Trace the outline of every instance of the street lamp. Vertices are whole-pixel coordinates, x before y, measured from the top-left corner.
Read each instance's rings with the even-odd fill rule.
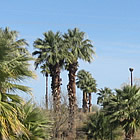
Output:
[[[129,70],[131,74],[131,86],[133,86],[133,82],[132,79],[133,81],[132,77],[132,73],[134,69],[133,68],[129,68]]]

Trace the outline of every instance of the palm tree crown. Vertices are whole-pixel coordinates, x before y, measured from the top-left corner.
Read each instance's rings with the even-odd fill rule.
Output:
[[[30,92],[30,89],[27,87],[17,84],[14,83],[19,82],[20,82],[24,80],[26,78],[32,78],[35,76],[31,70],[29,69],[29,65],[31,65],[27,62],[33,60],[26,47],[25,49],[25,45],[27,45],[26,41],[23,39],[17,40],[18,34],[16,31],[11,31],[7,28],[3,29],[5,30],[0,29],[0,90],[1,92],[5,91],[9,91],[11,90],[15,91],[16,89],[21,90],[25,92]]]
[[[63,36],[64,38],[64,41],[67,47],[69,48],[68,50],[69,54],[70,52],[71,60],[67,60],[69,61],[69,63],[77,62],[78,59],[80,59],[84,60],[88,62],[91,62],[93,59],[93,54],[95,54],[94,50],[93,49],[93,45],[92,45],[90,40],[86,39],[85,38],[85,33],[80,31],[78,28],[75,28],[72,30],[69,29],[67,34],[66,32]]]
[[[44,40],[43,40],[39,38],[34,42],[34,47],[39,50],[33,52],[33,55],[38,55],[38,57],[35,62],[36,67],[38,67],[39,64],[44,64],[44,63],[50,68],[55,65],[59,63],[60,65],[64,59],[64,55],[66,54],[63,54],[64,49],[62,49],[62,39],[60,34],[58,31],[56,34],[51,31],[50,31],[43,33],[44,37]]]
[[[79,88],[85,92],[88,93],[96,92],[96,85],[97,87],[96,82],[95,80],[90,73],[84,70],[80,70],[77,75],[77,82],[76,83],[78,87]]]

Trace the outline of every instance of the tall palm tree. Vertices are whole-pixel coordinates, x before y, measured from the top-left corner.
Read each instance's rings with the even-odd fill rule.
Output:
[[[47,31],[49,32],[44,33],[44,38],[43,40],[39,38],[34,43],[34,47],[38,50],[33,52],[33,55],[38,55],[38,57],[35,62],[35,64],[36,66],[41,65],[44,69],[44,65],[46,70],[46,77],[50,73],[51,78],[52,76],[52,81],[51,85],[53,98],[54,110],[55,112],[59,111],[60,105],[60,86],[61,84],[60,71],[64,61],[65,55],[63,47],[63,44],[61,36],[59,32],[54,33],[51,31]],[[46,96],[47,98],[47,95]]]
[[[111,100],[104,103],[105,105],[104,110],[106,115],[109,116],[110,116],[111,122],[114,123],[121,125],[125,132],[125,140],[132,140],[137,129],[140,125],[140,121],[139,117],[140,113],[140,87],[134,86],[133,87],[129,86],[125,86],[121,89],[116,89],[116,94],[109,99]]]
[[[46,92],[45,96],[46,108],[48,111],[48,77],[50,73],[50,70],[49,70],[47,62],[45,62],[45,58],[43,57],[42,52],[43,54],[45,49],[42,48],[44,47],[39,48],[41,47],[38,48],[37,46],[44,46],[45,44],[45,42],[41,39],[37,39],[35,45],[38,50],[35,51],[31,54],[34,55],[38,55],[38,59],[37,57],[34,64],[35,65],[35,69],[37,69],[39,66],[40,65],[41,70],[42,68],[41,72],[46,78]]]
[[[88,107],[89,109],[89,112],[91,112],[91,105],[92,107],[91,102],[91,94],[92,92],[96,92],[96,82],[90,73],[84,70],[80,70],[77,75],[77,81],[76,83],[79,89],[80,88],[83,92],[83,111],[86,112],[88,111]],[[88,106],[88,100],[89,102],[89,107]],[[87,94],[89,94],[89,98],[88,96]]]
[[[45,74],[46,80],[46,93],[45,97],[46,103],[46,108],[48,111],[48,77],[50,73],[49,68],[45,65],[47,64],[43,64],[40,68],[43,70],[41,72],[44,76]]]
[[[67,47],[68,55],[72,58],[66,60],[67,62],[67,69],[69,72],[68,76],[69,78],[69,82],[67,88],[68,88],[69,102],[69,131],[73,136],[75,129],[75,120],[76,102],[76,83],[75,79],[76,75],[76,72],[78,68],[78,59],[81,59],[86,61],[90,63],[93,58],[93,54],[95,54],[94,50],[93,49],[93,45],[92,45],[90,40],[86,39],[85,38],[85,33],[80,31],[79,29],[75,28],[72,30],[68,29],[68,33],[66,33],[63,35],[64,39],[64,42]]]
[[[27,46],[26,40],[22,39],[18,40],[18,33],[15,31],[10,31],[8,27],[4,29],[0,29],[0,108],[1,108],[0,112],[1,116],[0,129],[0,139],[4,140],[11,139],[16,136],[23,134],[27,136],[28,139],[28,132],[24,126],[20,121],[18,118],[18,114],[21,114],[18,110],[18,104],[21,104],[22,101],[19,96],[15,95],[9,94],[11,91],[14,92],[18,90],[22,90],[21,91],[30,93],[31,91],[29,87],[24,86],[20,84],[18,84],[24,80],[24,79],[34,77],[34,76],[33,72],[29,69],[29,65],[28,61],[32,60],[32,58],[29,53],[25,46]]]

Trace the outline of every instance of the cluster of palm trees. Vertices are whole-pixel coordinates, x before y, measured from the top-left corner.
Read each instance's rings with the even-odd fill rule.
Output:
[[[22,81],[28,78],[34,78],[35,74],[29,69],[30,63],[29,65],[29,61],[33,60],[32,56],[31,56],[26,47],[28,45],[24,39],[19,39],[18,41],[18,34],[16,31],[12,31],[8,28],[4,28],[6,29],[0,29],[0,139],[3,140],[23,140],[44,138],[47,133],[44,131],[46,131],[46,127],[48,122],[47,117],[43,117],[44,115],[40,116],[40,114],[42,114],[40,109],[32,104],[31,102],[26,103],[22,98],[15,94],[15,92],[21,91],[30,94],[32,90],[28,87],[21,84]]]
[[[37,69],[39,65],[42,70],[42,71],[46,76],[46,82],[49,74],[52,78],[51,89],[52,87],[53,103],[54,113],[55,111],[57,115],[58,114],[60,107],[61,87],[61,82],[60,73],[62,68],[64,68],[69,71],[68,78],[69,76],[69,82],[67,86],[69,101],[69,133],[70,135],[74,135],[75,127],[75,114],[77,105],[76,104],[76,73],[78,69],[78,59],[81,59],[85,61],[90,62],[93,60],[93,56],[95,53],[93,49],[93,45],[92,45],[91,41],[85,38],[85,33],[76,28],[72,29],[74,30],[68,30],[68,32],[61,35],[60,32],[53,33],[52,31],[45,32],[43,35],[44,35],[44,39],[42,39],[38,38],[34,43],[34,48],[36,49],[33,53],[33,55],[37,55],[37,57],[35,61],[35,65]],[[48,106],[48,92],[46,89],[46,106]],[[93,91],[88,91],[89,95]]]
[[[35,74],[29,69],[30,63],[28,62],[34,60],[30,54],[27,48],[28,44],[24,39],[18,39],[18,32],[12,31],[8,28],[4,29],[0,29],[0,115],[1,120],[0,125],[0,139],[4,140],[11,139],[17,139],[44,138],[43,133],[47,130],[43,128],[46,128],[48,122],[47,117],[44,118],[39,108],[33,105],[31,101],[27,102],[23,101],[23,99],[14,93],[20,91],[31,94],[31,90],[29,87],[19,84],[23,81],[28,78],[34,78]],[[72,30],[68,30],[68,32],[62,35],[58,32],[54,33],[51,31],[44,33],[44,39],[37,38],[34,42],[34,46],[36,50],[32,54],[39,56],[35,59],[35,68],[41,67],[42,71],[41,71],[46,77],[46,107],[48,110],[48,84],[47,82],[49,74],[53,80],[51,84],[53,99],[53,108],[56,115],[59,115],[60,106],[61,90],[61,82],[60,73],[63,67],[64,68],[69,71],[68,78],[69,76],[69,82],[67,86],[69,99],[69,134],[74,136],[75,130],[75,114],[77,106],[76,103],[76,73],[78,69],[78,59],[84,60],[88,62],[91,62],[95,53],[91,41],[85,38],[85,33],[76,28]],[[89,99],[92,90],[86,90],[87,93],[89,93]]]
[[[41,72],[46,76],[46,109],[49,110],[48,105],[48,75],[52,78],[51,84],[53,100],[53,108],[55,115],[55,122],[60,115],[61,100],[61,88],[62,80],[60,76],[62,68],[68,71],[69,82],[67,86],[69,101],[68,133],[69,139],[74,139],[76,134],[75,135],[76,127],[75,122],[77,105],[76,102],[76,84],[83,92],[83,112],[91,112],[91,92],[97,92],[97,86],[95,80],[90,73],[84,70],[81,70],[76,74],[79,65],[78,60],[81,59],[87,62],[91,62],[95,53],[91,41],[85,38],[85,33],[76,28],[72,30],[69,29],[67,33],[61,34],[58,32],[55,33],[51,31],[45,32],[43,40],[39,38],[34,41],[34,46],[35,50],[32,54],[38,57],[34,59],[27,49],[28,43],[23,39],[18,39],[18,34],[16,31],[12,31],[8,28],[0,29],[0,121],[0,139],[3,140],[42,140],[48,138],[50,133],[49,132],[50,128],[54,122],[49,119],[44,110],[36,106],[31,100],[27,102],[14,93],[20,91],[31,94],[31,89],[28,87],[21,84],[26,79],[35,77],[35,75],[29,68],[30,64],[29,61],[35,60],[35,69],[41,68]],[[115,89],[114,92],[108,88],[98,90],[98,97],[97,104],[101,106],[101,109],[97,112],[89,116],[88,120],[83,130],[89,139],[109,139],[114,140],[120,133],[120,129],[125,131],[125,140],[133,140],[136,130],[140,128],[140,87],[136,86],[129,86],[127,85],[120,89]]]
[[[83,112],[89,112],[87,111],[91,112],[92,107],[91,100],[91,93],[92,93],[97,91],[96,87],[97,87],[95,79],[94,79],[90,73],[84,70],[80,70],[77,75],[77,81],[76,83],[78,88],[80,88],[83,92]]]
[[[140,112],[140,87],[139,87],[135,85],[134,86],[126,85],[121,89],[115,89],[114,93],[111,89],[107,88],[106,88],[99,90],[97,103],[102,106],[101,110],[95,114],[91,115],[88,120],[84,128],[84,130],[87,134],[88,138],[93,139],[91,138],[98,139],[107,139],[114,140],[124,131],[125,136],[125,140],[133,140],[135,133],[140,127],[140,118],[139,120]],[[120,129],[121,127],[121,131],[117,131]]]

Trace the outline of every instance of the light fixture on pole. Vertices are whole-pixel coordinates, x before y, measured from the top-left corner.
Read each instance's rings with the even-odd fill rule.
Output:
[[[133,78],[132,80],[133,76],[132,78],[132,73],[134,69],[133,68],[129,68],[129,70],[131,74],[131,86],[133,86]]]

